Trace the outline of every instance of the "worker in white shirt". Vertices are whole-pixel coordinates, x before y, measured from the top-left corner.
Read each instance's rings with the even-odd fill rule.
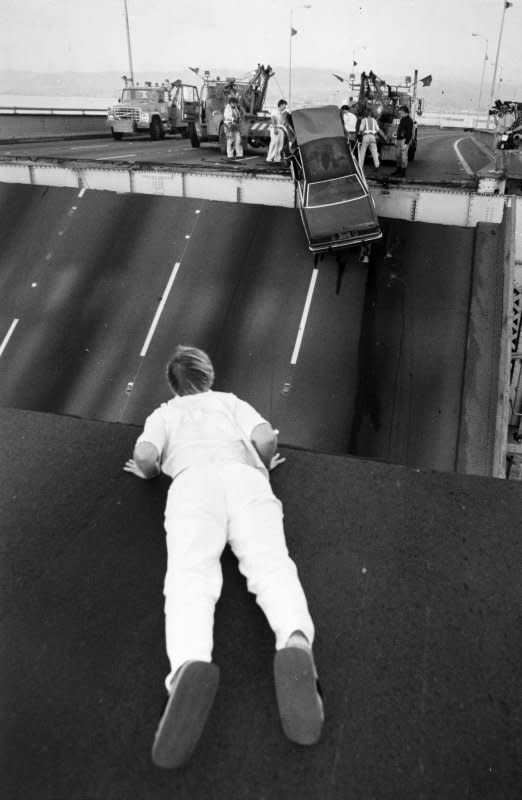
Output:
[[[171,668],[165,682],[169,697],[158,727],[152,753],[156,766],[177,768],[187,761],[197,744],[211,709],[219,679],[219,668],[212,662],[214,609],[222,588],[221,554],[228,543],[239,560],[239,567],[274,633],[276,653],[274,660],[275,689],[283,731],[290,740],[302,745],[312,745],[320,738],[324,715],[312,651],[314,628],[303,589],[285,541],[282,506],[270,488],[269,471],[283,461],[277,454],[277,433],[251,405],[228,393],[213,391],[214,369],[207,354],[195,347],[178,346],[167,366],[167,379],[174,397],[151,413],[124,469],[140,478],[152,478],[162,471],[172,478],[165,510],[165,528],[167,535],[167,570],[164,584],[166,645]]]
[[[349,105],[345,105],[341,106],[341,112],[344,129],[349,143],[353,150],[357,142],[357,116],[354,114]]]
[[[370,109],[366,114],[362,119],[359,128],[359,134],[361,138],[359,153],[359,166],[363,169],[367,150],[370,149],[375,169],[378,169],[380,165],[376,139],[377,135],[381,135],[384,140],[386,136],[379,126]]]
[[[289,113],[287,110],[287,102],[282,98],[277,105],[277,111],[271,116],[270,135],[270,140],[268,152],[266,160],[269,163],[280,163],[282,159],[282,155],[288,123]]]
[[[240,130],[241,114],[237,97],[231,95],[224,109],[223,120],[227,144],[227,156],[228,160],[238,159],[243,158],[243,149]]]

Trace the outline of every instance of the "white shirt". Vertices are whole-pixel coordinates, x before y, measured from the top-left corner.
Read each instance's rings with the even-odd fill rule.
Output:
[[[160,406],[147,417],[143,431],[136,442],[151,442],[160,454],[162,471],[173,478],[189,466],[214,462],[232,461],[246,464],[267,471],[251,442],[251,434],[256,426],[267,422],[254,408],[231,393],[209,391],[202,393],[175,397]]]
[[[376,134],[378,130],[378,126],[376,120],[372,117],[366,117],[362,119],[359,131],[361,133]]]
[[[353,112],[349,111],[343,111],[343,122],[346,133],[352,133],[356,132],[357,124],[357,117]]]

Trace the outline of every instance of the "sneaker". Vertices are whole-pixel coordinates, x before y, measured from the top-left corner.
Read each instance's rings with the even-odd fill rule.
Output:
[[[286,646],[276,652],[274,663],[274,671],[276,695],[283,730],[288,739],[300,745],[313,745],[319,741],[324,720],[324,711],[320,687],[310,644],[303,634],[295,633],[290,638]]]
[[[219,680],[219,668],[215,664],[202,661],[187,661],[178,670],[173,679],[170,693],[157,729],[152,749],[152,759],[155,765],[162,768],[178,768],[188,761],[199,741],[202,734],[214,700]]]

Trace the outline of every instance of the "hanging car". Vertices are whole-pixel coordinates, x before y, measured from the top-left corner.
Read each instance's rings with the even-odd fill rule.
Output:
[[[382,236],[374,202],[369,192],[365,178],[351,150],[345,134],[339,109],[334,105],[301,109],[292,112],[292,117],[295,139],[290,164],[297,191],[297,201],[309,248],[314,253],[356,245],[377,239]]]

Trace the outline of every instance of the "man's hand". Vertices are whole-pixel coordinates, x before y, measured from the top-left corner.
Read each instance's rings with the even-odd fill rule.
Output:
[[[134,459],[131,458],[126,461],[123,470],[131,473],[142,479],[148,479],[148,476],[144,474],[144,472],[139,468]]]
[[[278,466],[284,463],[285,463],[286,459],[285,457],[281,457],[279,453],[276,453],[272,458],[270,461],[269,467],[269,471],[273,470]]]

